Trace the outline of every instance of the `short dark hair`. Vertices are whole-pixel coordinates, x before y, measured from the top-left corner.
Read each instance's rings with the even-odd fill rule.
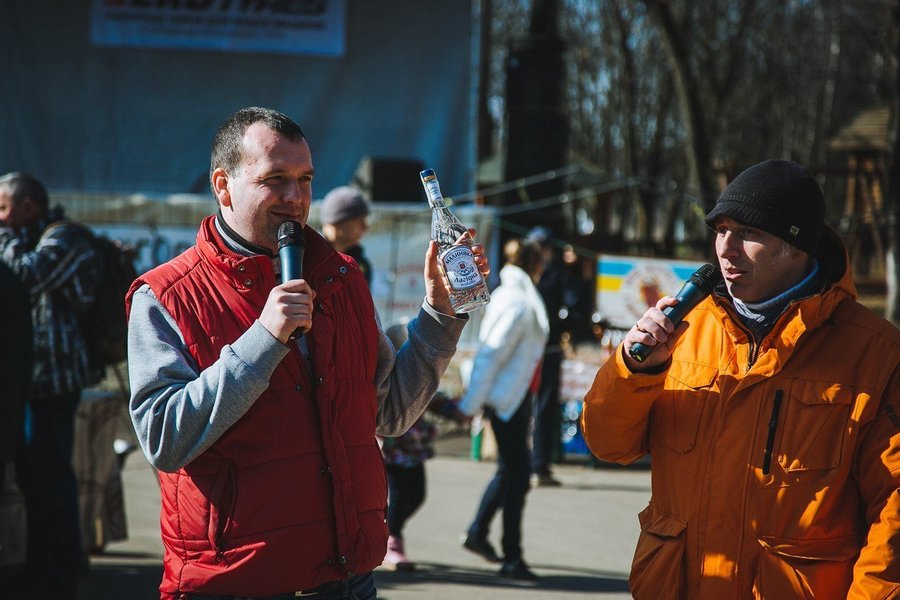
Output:
[[[26,173],[17,171],[8,173],[0,177],[0,188],[4,188],[10,190],[14,204],[20,204],[26,197],[30,197],[39,207],[42,213],[46,213],[49,207],[49,197],[45,186],[36,178]]]
[[[507,263],[519,267],[530,275],[534,274],[543,261],[540,243],[525,239],[513,238],[506,242],[504,246],[504,254]]]
[[[306,138],[299,124],[284,114],[273,109],[258,107],[247,107],[239,110],[230,116],[217,130],[212,142],[209,174],[211,190],[213,172],[220,167],[229,172],[233,172],[239,164],[242,158],[242,143],[243,137],[248,127],[257,122],[262,122],[270,129],[295,142]],[[214,197],[216,190],[212,190]]]

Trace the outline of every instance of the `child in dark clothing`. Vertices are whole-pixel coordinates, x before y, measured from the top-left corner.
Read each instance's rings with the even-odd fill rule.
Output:
[[[382,566],[391,570],[412,570],[416,567],[405,554],[403,531],[406,522],[423,504],[426,494],[426,482],[424,461],[435,456],[433,443],[437,432],[436,426],[423,414],[404,435],[396,438],[379,438],[382,445],[382,453],[386,469],[389,493],[388,500],[387,522],[389,533],[387,551]],[[464,423],[469,420],[456,409],[456,401],[439,391],[431,400],[427,412]],[[406,325],[395,325],[388,328],[385,333],[398,350],[406,340]]]

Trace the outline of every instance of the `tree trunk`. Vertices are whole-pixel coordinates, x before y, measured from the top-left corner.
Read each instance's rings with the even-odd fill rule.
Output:
[[[894,6],[895,38],[896,49],[894,59],[898,69],[893,106],[892,122],[894,130],[893,149],[889,174],[889,187],[887,196],[888,236],[885,271],[887,292],[885,316],[896,325],[900,325],[900,265],[900,196],[900,110],[900,40],[900,0]]]
[[[614,0],[611,3],[611,10],[618,32],[619,51],[622,59],[622,92],[624,108],[623,149],[624,153],[623,170],[626,178],[634,180],[639,176],[640,170],[637,98],[637,73],[633,53],[630,46],[631,36],[631,26],[618,2]],[[637,238],[640,243],[653,247],[657,217],[656,192],[645,192],[637,184],[631,184],[626,192],[630,202],[640,205],[643,218],[639,219]]]
[[[676,21],[668,0],[644,0],[660,32],[667,58],[673,70],[673,80],[688,144],[686,155],[689,172],[689,192],[696,194],[700,198],[705,212],[711,209],[715,201],[715,181],[707,128],[697,79],[688,59],[688,49],[682,30]]]
[[[479,59],[478,110],[478,160],[482,161],[494,155],[494,124],[488,108],[488,79],[491,66],[490,59],[493,50],[491,46],[492,34],[491,30],[492,24],[492,0],[481,0]]]

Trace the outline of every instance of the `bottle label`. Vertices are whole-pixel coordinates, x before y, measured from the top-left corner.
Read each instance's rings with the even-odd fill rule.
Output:
[[[424,185],[428,201],[431,207],[436,207],[440,208],[445,206],[444,200],[439,187],[437,180],[433,178],[429,181],[424,182]]]
[[[474,256],[470,248],[465,245],[457,245],[450,248],[442,254],[440,258],[452,288],[457,291],[471,289],[479,286],[483,280],[475,263]]]

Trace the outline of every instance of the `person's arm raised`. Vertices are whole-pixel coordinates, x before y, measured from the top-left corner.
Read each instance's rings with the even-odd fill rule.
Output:
[[[440,313],[450,315],[454,314],[450,300],[451,287],[438,262],[438,244],[432,240],[426,252],[424,273],[426,293],[426,302],[434,309]],[[476,243],[471,247],[477,266],[483,277],[487,277],[490,272],[489,262],[484,252],[484,248],[480,243]],[[474,239],[476,230],[470,227],[469,234]]]

